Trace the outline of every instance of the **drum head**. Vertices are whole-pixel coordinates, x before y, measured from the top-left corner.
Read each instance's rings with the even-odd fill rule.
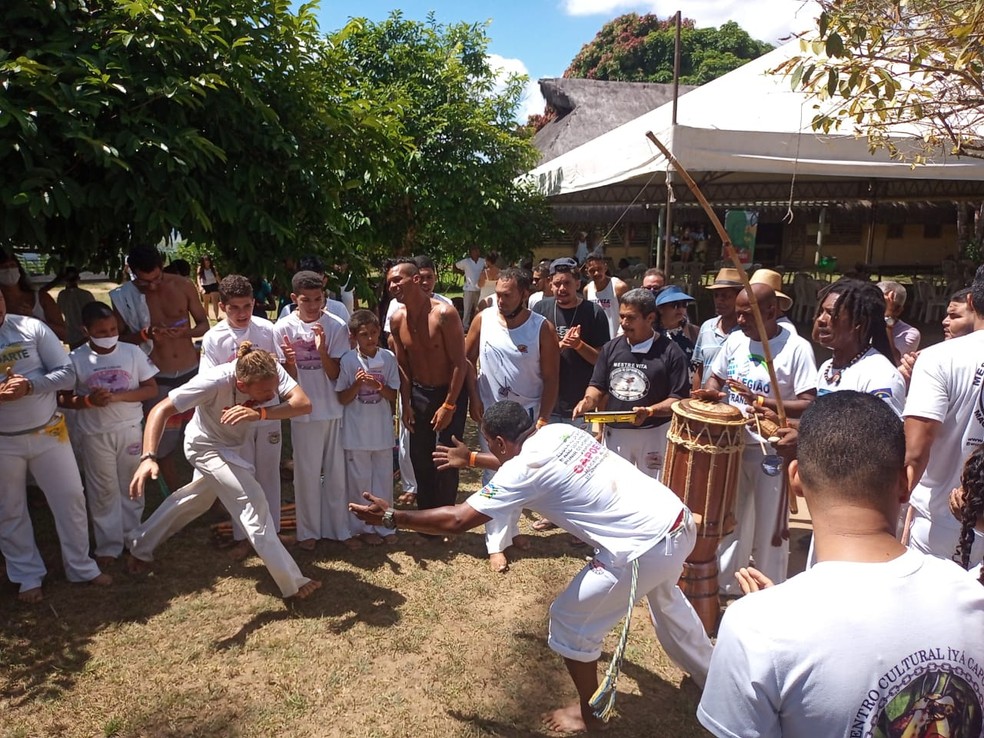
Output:
[[[692,399],[685,399],[677,402],[672,406],[673,412],[684,417],[715,425],[745,425],[745,419],[741,411],[736,407],[723,403]]]

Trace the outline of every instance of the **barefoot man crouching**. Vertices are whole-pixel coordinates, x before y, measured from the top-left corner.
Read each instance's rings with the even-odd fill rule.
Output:
[[[254,467],[239,454],[253,422],[267,419],[282,420],[310,412],[311,402],[299,385],[290,377],[271,354],[243,341],[235,361],[205,370],[184,385],[175,389],[150,412],[145,429],[141,462],[130,484],[130,495],[135,498],[142,497],[147,480],[158,478],[157,450],[167,419],[172,415],[195,408],[195,414],[185,430],[185,452],[188,460],[202,476],[168,496],[155,513],[136,530],[131,541],[128,568],[132,574],[147,569],[155,549],[172,535],[210,508],[217,497],[242,526],[250,543],[263,561],[284,597],[303,599],[321,586],[320,582],[304,577],[279,538],[263,489],[256,480]]]
[[[482,429],[491,454],[472,453],[456,438],[453,447],[439,446],[433,455],[439,467],[459,469],[469,465],[499,470],[488,484],[461,504],[420,511],[394,510],[380,498],[364,494],[370,505],[349,505],[353,513],[366,523],[439,535],[464,532],[494,519],[505,521],[513,511],[530,508],[597,549],[595,556],[551,605],[548,646],[563,657],[578,694],[578,701],[543,716],[548,729],[563,732],[577,732],[601,726],[588,703],[598,687],[597,664],[605,637],[625,614],[635,568],[639,597],[646,593],[656,633],[666,653],[700,685],[704,684],[712,648],[699,618],[676,584],[697,536],[688,508],[668,489],[595,441],[592,435],[566,424],[551,424],[536,430],[528,412],[518,402],[500,401],[485,410]]]

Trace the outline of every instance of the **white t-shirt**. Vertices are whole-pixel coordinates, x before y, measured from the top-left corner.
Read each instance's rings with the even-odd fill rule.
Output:
[[[274,324],[269,320],[252,315],[249,323],[245,329],[235,329],[224,319],[207,331],[202,340],[200,370],[230,362],[235,360],[240,344],[244,341],[250,341],[254,347],[272,353],[280,362],[284,359],[282,351],[274,336]]]
[[[527,307],[531,309],[539,302],[545,297],[543,291],[538,291],[530,295],[527,302]]]
[[[759,736],[822,738],[981,735],[981,716],[984,705],[984,587],[958,566],[911,550],[886,563],[823,562],[777,586],[742,598],[731,605],[724,614],[697,716],[702,725],[717,736],[748,738]],[[939,720],[930,717],[927,708],[940,707]]]
[[[11,433],[41,427],[51,419],[57,410],[56,391],[69,390],[74,386],[74,371],[70,360],[57,336],[42,322],[35,318],[7,313],[0,328],[0,383],[5,382],[7,369],[12,368],[14,373],[25,377],[34,383],[34,392],[17,400],[9,402],[0,402],[0,432]]]
[[[405,306],[395,299],[391,299],[387,306],[387,310],[383,324],[383,330],[387,333],[391,333],[391,319],[396,312]],[[434,293],[430,296],[434,299],[437,299],[449,305],[453,305],[452,301],[448,298],[440,294]]]
[[[853,390],[874,395],[888,404],[901,416],[906,400],[906,388],[904,380],[895,366],[882,354],[874,348],[869,348],[862,358],[854,364],[841,371],[840,381],[836,384],[827,381],[826,372],[833,362],[830,358],[819,367],[817,378],[817,397],[843,390]]]
[[[391,405],[378,391],[362,387],[353,401],[344,406],[344,420],[342,430],[342,445],[345,450],[390,450],[394,444],[394,430]],[[385,386],[398,390],[400,386],[399,370],[395,356],[386,349],[378,348],[375,356],[370,357],[360,354],[357,349],[350,350],[341,357],[339,378],[336,383],[336,391],[341,392],[354,385],[356,372],[362,368]]]
[[[222,455],[229,461],[245,467],[252,466],[239,457],[239,450],[245,442],[252,427],[252,422],[244,422],[234,425],[221,423],[220,419],[225,409],[238,405],[244,405],[250,401],[249,396],[236,388],[236,361],[201,371],[185,384],[170,391],[168,396],[180,414],[192,408],[196,410],[185,431],[185,444],[197,451],[212,450],[230,452]],[[278,395],[282,399],[298,385],[278,363]],[[276,399],[266,404],[279,404]]]
[[[348,331],[336,317],[322,313],[318,320],[306,324],[296,311],[277,321],[274,327],[274,334],[277,344],[281,346],[286,335],[295,352],[299,384],[311,400],[312,412],[292,419],[297,422],[308,422],[343,418],[344,410],[336,395],[335,382],[328,377],[323,368],[312,328],[315,322],[323,327],[326,339],[328,357],[340,359],[350,348]]]
[[[660,482],[647,476],[626,460],[597,443],[591,435],[572,426],[557,423],[544,426],[525,441],[519,455],[503,464],[488,485],[468,498],[467,504],[480,513],[505,522],[511,513],[526,508],[534,510],[598,550],[598,558],[605,565],[615,567],[624,566],[647,551],[667,534],[683,509],[681,500]]]
[[[984,439],[984,331],[975,331],[970,334],[933,345],[922,351],[914,367],[903,416],[924,418],[941,423],[933,444],[925,472],[913,491],[910,502],[915,509],[931,520],[933,525],[942,525],[959,531],[960,523],[950,514],[948,499],[950,491],[959,485],[964,460]]]
[[[160,371],[147,355],[135,345],[119,342],[111,353],[101,354],[92,350],[88,343],[72,351],[70,356],[76,375],[76,395],[85,396],[97,389],[105,389],[114,393],[138,389],[140,383],[153,377]],[[110,403],[103,407],[87,408],[76,413],[78,431],[88,434],[105,433],[141,424],[143,417],[142,403],[138,401]]]
[[[763,343],[751,340],[740,330],[730,334],[711,364],[710,373],[722,379],[734,379],[746,385],[756,394],[775,399],[776,393],[772,387],[763,351]],[[815,390],[817,373],[813,349],[809,342],[803,338],[784,329],[780,329],[776,336],[768,341],[773,357],[773,365],[779,385],[779,395],[783,401],[794,400],[800,394]],[[740,408],[748,407],[744,398],[726,386],[722,389],[727,392],[726,402]],[[759,435],[749,430],[750,437],[757,443],[762,440]]]
[[[612,277],[605,288],[598,291],[593,281],[588,282],[584,288],[584,295],[585,299],[598,305],[606,315],[609,323],[610,334],[613,338],[621,334],[619,314],[619,302],[616,292],[616,282],[622,282]]]
[[[479,257],[477,261],[472,260],[469,256],[457,262],[455,266],[463,272],[465,277],[464,291],[481,291],[478,284],[479,278],[486,265],[485,258]]]

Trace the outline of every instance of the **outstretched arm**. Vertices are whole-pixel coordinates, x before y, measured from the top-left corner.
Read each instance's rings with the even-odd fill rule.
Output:
[[[395,510],[393,518],[397,528],[404,528],[423,533],[439,535],[461,533],[488,522],[492,518],[477,511],[466,503],[424,510]],[[386,501],[365,491],[362,496],[371,504],[365,505],[349,503],[349,509],[356,517],[370,525],[381,526],[383,522],[383,516],[390,506]]]

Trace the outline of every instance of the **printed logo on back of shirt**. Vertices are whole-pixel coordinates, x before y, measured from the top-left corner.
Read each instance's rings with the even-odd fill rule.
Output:
[[[980,736],[982,729],[982,691],[984,683],[984,666],[963,650],[946,647],[919,649],[907,656],[882,675],[865,696],[852,719],[848,735],[852,738],[872,737],[877,738],[941,738],[945,736]]]

